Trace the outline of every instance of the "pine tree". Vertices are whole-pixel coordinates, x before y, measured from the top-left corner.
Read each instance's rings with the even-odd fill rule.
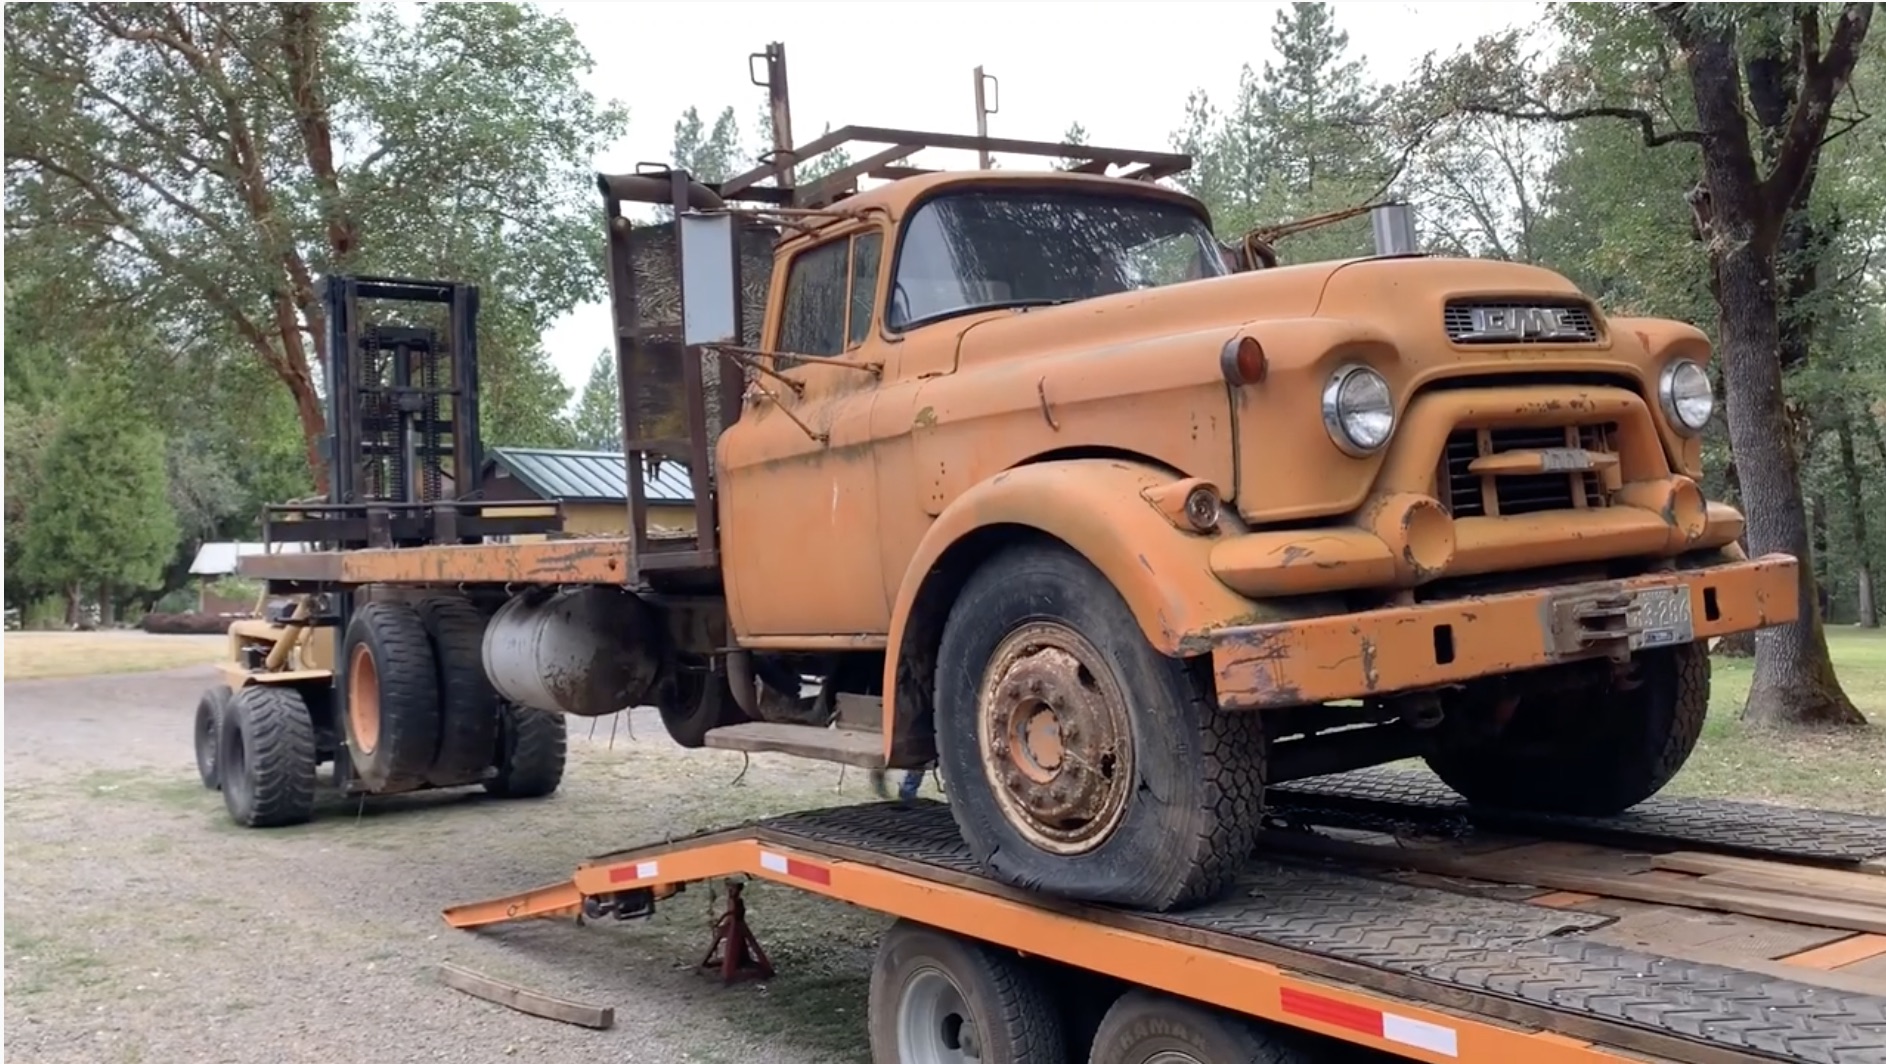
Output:
[[[615,356],[606,350],[598,355],[576,405],[572,418],[577,446],[594,450],[619,451],[622,447],[621,418]]]

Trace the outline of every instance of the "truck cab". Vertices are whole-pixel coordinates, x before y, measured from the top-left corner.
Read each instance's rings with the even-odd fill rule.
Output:
[[[1700,434],[1713,413],[1704,334],[1679,322],[1609,317],[1563,276],[1534,266],[1414,255],[1401,248],[1356,260],[1244,269],[1214,237],[1207,209],[1188,195],[1146,182],[1064,172],[929,173],[853,195],[779,240],[741,417],[717,439],[716,481],[728,626],[743,649],[867,654],[882,670],[854,693],[875,697],[885,765],[940,765],[963,834],[998,873],[1100,900],[1164,908],[1222,890],[1223,854],[1254,843],[1265,783],[1419,756],[1470,800],[1602,815],[1622,811],[1661,789],[1692,749],[1708,704],[1707,638],[1795,619],[1795,560],[1741,556],[1741,515],[1701,495]],[[718,298],[701,287],[683,294],[692,310]]]

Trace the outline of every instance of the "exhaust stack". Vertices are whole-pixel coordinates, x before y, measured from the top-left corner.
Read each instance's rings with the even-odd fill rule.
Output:
[[[1387,203],[1373,208],[1370,213],[1375,252],[1378,257],[1404,256],[1418,254],[1411,209],[1406,203]]]

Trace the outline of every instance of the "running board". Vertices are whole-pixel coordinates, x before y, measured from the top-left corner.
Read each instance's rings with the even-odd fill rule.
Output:
[[[873,770],[884,769],[883,735],[879,732],[821,726],[763,722],[752,722],[714,728],[705,733],[704,744],[710,748],[748,752],[768,752],[837,763]]]

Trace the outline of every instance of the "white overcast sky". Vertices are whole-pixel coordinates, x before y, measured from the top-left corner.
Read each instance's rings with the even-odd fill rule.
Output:
[[[676,117],[692,104],[708,119],[732,104],[750,144],[766,96],[748,81],[748,55],[777,40],[786,46],[795,139],[803,143],[830,126],[858,124],[965,133],[974,132],[973,69],[979,65],[999,80],[999,112],[990,121],[992,135],[1056,141],[1072,120],[1087,127],[1090,144],[1165,151],[1192,89],[1203,88],[1221,105],[1233,99],[1241,66],[1276,61],[1269,39],[1278,2],[1072,2],[799,2],[719,3],[691,0],[665,3],[574,2],[545,4],[571,20],[596,63],[587,86],[600,97],[620,100],[630,109],[628,134],[592,161],[593,168],[614,173],[669,159]],[[1446,54],[1484,34],[1539,17],[1544,4],[1519,2],[1384,2],[1333,3],[1353,55],[1362,58],[1376,81],[1396,81],[1431,51]],[[560,373],[579,390],[596,355],[609,345],[611,322],[601,303],[579,307],[551,328],[544,340]]]

